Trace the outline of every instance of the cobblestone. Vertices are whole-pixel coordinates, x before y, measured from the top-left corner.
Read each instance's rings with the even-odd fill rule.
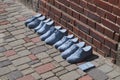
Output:
[[[55,75],[51,72],[47,72],[43,74],[41,74],[42,79],[46,79]]]

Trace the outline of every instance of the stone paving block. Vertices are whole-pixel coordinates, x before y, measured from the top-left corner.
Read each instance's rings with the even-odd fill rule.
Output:
[[[48,79],[45,80],[61,80],[59,78],[55,76],[56,77],[52,77]]]
[[[44,46],[40,46],[36,47],[30,50],[31,52],[31,53],[35,54],[43,52],[47,50],[48,49]]]
[[[60,52],[54,52],[56,53],[51,53],[50,56],[53,57],[60,55]]]
[[[21,57],[26,56],[32,53],[28,50],[23,50],[17,53],[17,54],[21,56]]]
[[[53,46],[48,45],[44,45],[49,49],[53,48]]]
[[[44,64],[40,62],[38,63],[37,63],[33,65],[30,66],[33,68],[35,68],[40,66]]]
[[[6,51],[6,49],[4,47],[0,47],[0,53]]]
[[[30,67],[28,64],[25,64],[21,65],[17,67],[19,71],[20,70],[24,70]]]
[[[20,57],[21,56],[15,55],[8,57],[9,60],[14,60]]]
[[[64,67],[59,67],[53,70],[51,71],[54,73],[56,73],[64,69]]]
[[[16,35],[15,38],[17,39],[21,39],[25,37],[27,37],[23,34],[18,34],[20,35]]]
[[[65,74],[61,76],[60,77],[61,80],[75,80],[79,78],[80,76],[76,71],[72,71],[70,72]]]
[[[25,47],[21,47],[14,50],[16,51],[17,52],[27,49]]]
[[[4,38],[4,40],[10,39],[14,37],[13,35],[6,35]]]
[[[29,47],[26,48],[29,50],[33,49],[33,48],[37,47],[37,45],[33,45]]]
[[[113,70],[114,69],[110,66],[106,64],[103,65],[97,68],[99,69],[105,73],[107,73]]]
[[[112,80],[120,80],[120,76],[117,77]]]
[[[35,78],[31,75],[27,75],[25,76],[24,76],[16,80],[35,80]]]
[[[15,38],[9,38],[11,39],[7,39],[4,41],[8,43],[16,40]]]
[[[46,58],[50,56],[45,52],[41,52],[43,53],[36,54],[36,57],[40,59],[40,60]]]
[[[63,61],[59,63],[61,64],[61,65],[65,67],[66,66],[70,65],[71,64],[66,61]]]
[[[11,33],[12,35],[16,35],[26,32],[25,29],[20,29],[18,30],[12,31]]]
[[[0,76],[4,75],[10,72],[10,69],[7,67],[2,67],[4,68],[0,68]]]
[[[65,67],[68,71],[70,71],[74,70],[78,68],[77,65],[73,64],[72,65]]]
[[[55,60],[58,62],[61,62],[65,60],[59,55],[57,56],[55,56],[54,59]]]
[[[82,77],[78,80],[93,80],[91,76],[87,75]]]
[[[7,58],[3,56],[4,57],[0,57],[0,61],[4,61],[8,59]]]
[[[45,45],[45,42],[41,41],[39,42],[37,42],[36,45],[40,46]]]
[[[114,70],[112,71],[107,74],[110,78],[114,78],[120,75],[120,73]]]
[[[55,75],[51,72],[47,72],[43,74],[41,74],[42,79],[46,79]]]
[[[10,65],[11,64],[13,63],[9,60],[4,60],[6,61],[2,61],[3,67],[6,66]]]
[[[49,54],[57,52],[57,49],[53,48],[46,51],[48,54]]]
[[[9,45],[5,45],[5,47],[4,45],[5,49],[9,50],[13,48]]]
[[[14,65],[16,65],[17,66],[28,62],[31,61],[28,57],[23,57],[12,61]]]
[[[25,43],[24,46],[27,47],[34,45],[34,43],[32,42],[27,42],[29,43]]]
[[[28,57],[33,61],[37,59],[39,59],[33,54],[28,55]]]
[[[88,72],[88,76],[89,74],[93,79],[98,80],[107,80],[108,78],[108,77],[105,73],[98,69],[92,69],[92,70]]]
[[[33,73],[35,71],[31,68],[27,68],[29,69],[26,69],[22,71],[21,71],[23,75],[27,75]]]
[[[51,70],[55,68],[55,67],[52,63],[48,63],[48,64],[43,65],[36,68],[35,67],[36,72],[38,72],[40,74],[44,73]]]
[[[9,50],[5,52],[4,51],[4,55],[8,57],[16,54],[17,53],[13,50]]]
[[[17,27],[18,26],[24,25],[24,21],[16,23],[15,23],[12,25]]]
[[[35,60],[33,61],[32,61],[28,63],[30,66],[36,64],[40,62],[39,60]]]
[[[10,70],[11,71],[17,70],[16,69],[16,67],[15,66],[11,64],[12,65],[8,65],[8,67]]]
[[[50,57],[48,58],[43,59],[42,58],[41,63],[43,63],[43,64],[52,62],[54,60]]]
[[[21,72],[17,70],[12,72],[11,71],[8,75],[8,78],[11,80],[15,80],[13,79],[17,80],[15,79],[19,78],[23,76]]]
[[[12,26],[11,24],[6,24],[8,25],[2,25],[2,28],[0,25],[0,31],[2,29],[6,29]]]
[[[60,65],[57,61],[53,61],[51,62],[55,67],[59,67]]]
[[[41,80],[41,76],[37,73],[35,72],[31,74],[36,80]]]
[[[34,37],[36,38],[32,38],[31,41],[34,43],[36,43],[40,41],[40,38],[38,37]]]
[[[0,53],[0,57],[4,57],[4,54],[2,53]]]
[[[28,35],[29,38],[33,38],[39,36],[36,34],[35,34]]]
[[[8,43],[9,45],[13,47],[16,46],[20,45],[24,43],[25,43],[25,41],[21,39],[19,40],[18,40]]]
[[[65,70],[62,70],[56,73],[56,76],[60,76],[66,73],[68,73],[68,71],[64,69]]]

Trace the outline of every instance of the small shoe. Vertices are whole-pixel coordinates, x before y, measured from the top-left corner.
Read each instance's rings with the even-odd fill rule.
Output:
[[[67,30],[66,29],[63,29],[59,30],[55,30],[53,34],[50,35],[52,36],[50,36],[46,39],[45,40],[46,43],[50,45],[52,45],[61,39],[63,39],[61,38],[65,35],[67,35]],[[58,37],[58,35],[59,35],[59,36]]]
[[[61,51],[61,52],[66,50],[67,49],[72,45],[73,45],[73,44],[78,42],[78,38],[73,38],[75,39],[70,39],[68,40],[63,44],[57,48],[57,49]]]
[[[42,16],[42,14],[38,14],[34,16],[32,16],[32,18],[26,20],[25,23],[26,28],[28,23],[29,23]]]
[[[45,24],[38,30],[37,31],[38,34],[41,35],[47,32],[50,28],[50,27],[54,26],[54,21],[51,21]]]
[[[46,33],[40,36],[41,40],[43,41],[47,38],[56,30],[59,30],[63,27],[59,26],[54,26],[56,27],[51,27]]]
[[[85,42],[80,42],[76,44],[74,44],[69,48],[64,51],[64,53],[63,51],[61,55],[63,59],[65,59],[75,52],[78,48],[81,48],[85,46]]]
[[[28,28],[32,29],[38,26],[39,25],[41,21],[45,20],[45,16],[42,16],[29,23],[27,25]]]
[[[55,48],[57,48],[63,44],[65,43],[63,42],[65,42],[69,39],[71,39],[75,36],[72,34],[71,35],[65,36],[60,40],[54,44]]]
[[[73,54],[68,57],[67,58],[66,60],[70,63],[75,64],[73,63],[77,63],[83,61],[83,60],[91,55],[92,55],[92,47],[90,46],[85,46],[87,47],[77,49]]]
[[[45,20],[40,22],[40,24],[34,29],[36,33],[37,31],[38,30],[46,23],[52,20],[49,18]]]

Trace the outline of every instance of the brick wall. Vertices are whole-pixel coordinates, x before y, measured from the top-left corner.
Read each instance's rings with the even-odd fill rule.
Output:
[[[96,51],[106,57],[110,57],[116,60],[117,59],[117,62],[120,62],[119,60],[120,56],[119,58],[118,46],[120,41],[120,7],[119,9],[120,4],[120,0],[40,0],[40,9],[39,11],[45,15],[52,18],[54,20],[55,20],[57,25],[60,25],[69,30],[69,33],[72,33],[76,35],[79,39],[84,41],[89,45],[93,46],[95,52]],[[118,57],[118,59],[116,58]]]

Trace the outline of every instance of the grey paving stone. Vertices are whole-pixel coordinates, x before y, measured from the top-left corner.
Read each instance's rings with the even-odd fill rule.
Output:
[[[16,69],[16,67],[15,66],[11,64],[12,65],[8,65],[8,67],[10,70],[11,71],[15,71]]]
[[[20,57],[21,56],[15,55],[8,57],[9,61],[10,59],[11,61],[16,59]]]
[[[65,60],[59,55],[57,56],[55,56],[54,59],[55,60],[58,62],[61,62]]]
[[[28,50],[23,50],[17,53],[17,54],[21,56],[21,57],[26,56],[32,53]]]
[[[62,70],[56,73],[56,76],[60,76],[66,73],[68,73],[68,71],[64,69],[65,70]]]
[[[10,69],[7,67],[2,67],[4,68],[0,68],[0,76],[4,75],[10,72]]]
[[[23,70],[26,69],[30,67],[28,64],[22,64],[24,65],[17,66],[18,71],[19,70]]]
[[[93,69],[88,72],[88,73],[93,79],[98,80],[107,80],[108,78],[108,77],[105,73],[98,69]]]
[[[28,66],[29,64],[30,66],[40,62],[39,60],[33,60],[35,61],[28,62]]]
[[[13,35],[9,35],[7,36],[6,37],[5,35],[4,40],[9,39],[15,37]]]
[[[27,42],[29,43],[25,43],[24,46],[27,47],[34,45],[34,43],[32,42]]]
[[[23,76],[21,72],[17,70],[12,72],[11,71],[8,75],[8,78],[11,80],[15,79],[13,80],[15,80]]]
[[[0,53],[4,52],[5,51],[7,50],[3,47],[0,47]]]
[[[68,71],[70,71],[74,70],[78,68],[77,65],[73,64],[72,65],[65,67]]]
[[[46,58],[50,56],[45,52],[41,52],[43,53],[36,54],[37,58],[41,59],[39,60]]]
[[[12,24],[8,24],[6,25],[2,25],[2,28],[0,25],[0,31],[2,29],[6,29],[12,26]]]
[[[13,47],[16,46],[20,45],[24,43],[25,43],[25,41],[21,39],[15,41],[8,43],[8,44]]]
[[[3,67],[6,66],[10,65],[11,64],[13,63],[9,60],[4,60],[6,61],[2,61]]]
[[[50,56],[53,57],[60,55],[60,52],[54,52],[56,53],[51,53]]]
[[[51,72],[47,72],[43,74],[41,74],[42,79],[46,79],[55,75]]]
[[[18,34],[20,35],[16,35],[15,38],[17,39],[21,39],[25,37],[27,37],[23,34]]]
[[[113,70],[114,69],[110,66],[106,64],[103,65],[97,68],[99,69],[105,73],[107,73]]]
[[[61,65],[65,67],[66,66],[70,65],[71,64],[66,61],[63,61],[59,63],[61,64]]]
[[[41,63],[45,63],[43,64],[51,62],[54,60],[50,57],[48,58],[43,59],[42,58]]]
[[[4,61],[8,59],[4,56],[2,57],[0,57],[0,61]]]
[[[13,61],[12,61],[14,65],[16,65],[17,66],[28,62],[31,61],[28,57],[24,57],[17,59]]]
[[[29,69],[26,69],[22,71],[21,71],[23,75],[27,75],[33,73],[35,71],[31,68],[27,68]]]
[[[112,80],[120,80],[120,76],[117,77]]]
[[[75,80],[79,78],[80,76],[76,71],[72,71],[70,72],[65,74],[61,76],[60,77],[61,80]]]
[[[57,49],[53,48],[46,51],[48,54],[49,54],[57,52]]]
[[[64,69],[64,67],[59,67],[53,70],[51,71],[54,73],[56,73]]]
[[[120,73],[114,70],[112,71],[107,74],[110,78],[114,78],[120,75]]]
[[[59,78],[55,76],[56,77],[52,77],[46,80],[61,80]]]
[[[31,74],[36,80],[41,80],[41,76],[37,73],[35,72]]]
[[[48,49],[44,46],[40,46],[36,47],[30,50],[31,52],[31,53],[35,54],[43,52],[47,50]]]

